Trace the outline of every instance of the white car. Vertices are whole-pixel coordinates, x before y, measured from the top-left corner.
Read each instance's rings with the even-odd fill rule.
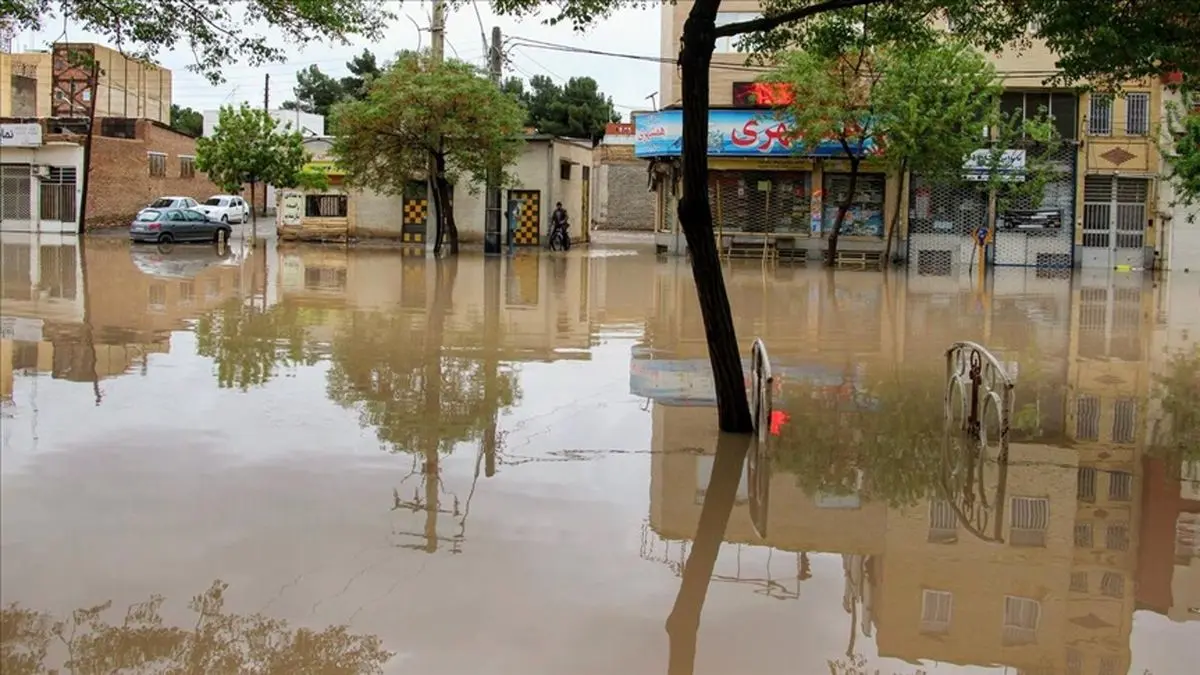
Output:
[[[233,195],[213,195],[202,204],[193,208],[204,213],[209,220],[227,223],[243,223],[248,222],[250,214],[249,206],[241,197]]]
[[[194,209],[199,205],[196,201],[188,197],[178,196],[165,196],[158,199],[143,209],[142,211],[150,209]]]

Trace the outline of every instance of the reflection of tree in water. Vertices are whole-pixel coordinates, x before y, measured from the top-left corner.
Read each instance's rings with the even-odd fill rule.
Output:
[[[307,339],[306,326],[299,309],[293,305],[277,305],[265,311],[245,305],[241,299],[232,299],[216,310],[201,316],[196,325],[197,350],[200,355],[214,359],[217,367],[217,379],[221,387],[237,387],[244,391],[251,387],[263,385],[275,376],[280,366],[313,365],[321,356]]]
[[[1168,457],[1173,470],[1184,463],[1200,461],[1200,346],[1189,351],[1179,351],[1169,357],[1163,372],[1156,379],[1153,396],[1161,410],[1161,418],[1155,421],[1152,435],[1153,452]]]
[[[62,671],[79,675],[126,672],[148,672],[178,674],[235,673],[312,673],[353,675],[382,672],[382,665],[392,658],[377,636],[352,634],[344,625],[317,631],[306,628],[291,628],[286,621],[255,615],[240,615],[224,612],[224,593],[228,585],[218,580],[204,593],[193,598],[188,606],[197,617],[190,629],[166,625],[159,613],[165,598],[157,595],[129,607],[118,624],[109,623],[104,616],[109,613],[113,602],[76,610],[66,620],[12,604],[0,610],[0,671],[8,675],[59,672],[46,664],[47,659],[62,660]]]

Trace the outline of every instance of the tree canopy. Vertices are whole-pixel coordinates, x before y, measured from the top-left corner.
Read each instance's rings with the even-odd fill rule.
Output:
[[[177,104],[172,104],[170,112],[170,125],[172,129],[199,138],[203,133],[203,117],[201,113],[188,107],[183,107]]]
[[[1185,90],[1182,105],[1172,102],[1168,108],[1166,134],[1168,138],[1164,148],[1175,190],[1177,201],[1190,205],[1200,204],[1200,106],[1196,105],[1195,94]]]
[[[461,183],[472,189],[484,183],[489,166],[509,167],[516,161],[522,148],[525,112],[518,101],[498,88],[473,65],[453,59],[436,64],[427,54],[405,53],[371,84],[369,93],[365,100],[344,102],[334,108],[334,120],[340,130],[330,151],[344,169],[347,184],[369,188],[383,194],[402,195],[413,180],[422,180],[429,175],[429,156],[435,158],[434,203],[439,225],[435,251],[439,251],[444,236],[449,241],[451,253],[457,252],[457,232],[451,204],[451,183]]]
[[[325,73],[316,65],[311,65],[297,73],[297,84],[293,91],[296,98],[285,102],[280,106],[286,110],[297,110],[329,117],[335,104],[344,100],[361,100],[366,98],[370,83],[382,73],[381,68],[374,54],[368,48],[345,64],[351,75],[339,79]]]
[[[380,39],[395,14],[395,4],[376,0],[248,0],[238,3],[209,0],[158,0],[146,3],[108,0],[0,0],[0,16],[11,19],[19,30],[50,30],[56,22],[70,21],[73,28],[93,32],[133,56],[150,60],[160,53],[177,49],[189,50],[196,58],[190,68],[216,83],[224,80],[224,66],[233,63],[252,66],[284,61],[292,50],[279,39],[297,45],[319,40],[345,42],[351,34]]]
[[[615,111],[611,98],[600,92],[596,81],[590,77],[572,77],[561,87],[547,76],[535,75],[529,79],[529,89],[525,89],[525,81],[516,77],[510,77],[503,85],[503,89],[523,104],[526,109],[526,125],[535,128],[542,133],[575,138],[585,138],[597,141],[604,136],[606,125],[611,122],[619,122],[622,118]]]
[[[244,184],[264,183],[283,188],[319,182],[320,177],[303,170],[311,158],[304,148],[302,135],[291,130],[288,123],[280,130],[277,121],[265,111],[242,104],[238,109],[226,105],[220,110],[218,123],[212,136],[196,139],[196,165],[199,170],[204,171],[213,182],[229,192],[238,194]]]

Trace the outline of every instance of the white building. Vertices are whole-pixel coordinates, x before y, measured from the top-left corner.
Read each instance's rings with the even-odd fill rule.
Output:
[[[0,124],[0,231],[15,232],[77,233],[82,193],[83,157],[83,145],[68,141],[44,140],[42,125],[35,123]]]
[[[304,137],[315,136],[322,136],[325,132],[325,117],[321,115],[291,110],[276,109],[269,111],[270,116],[278,122],[281,128],[289,124],[291,129],[299,131]],[[203,136],[211,136],[215,131],[219,118],[219,110],[207,110],[202,113],[203,119]]]
[[[1169,178],[1170,170],[1169,162],[1164,158],[1157,210],[1165,231],[1159,234],[1163,240],[1160,245],[1163,269],[1175,271],[1189,270],[1200,272],[1200,204],[1188,205],[1178,202],[1174,182]],[[1163,119],[1168,121],[1171,108],[1180,109],[1182,102],[1179,92],[1163,87]],[[1169,147],[1169,138],[1163,138],[1164,146]],[[1164,133],[1168,125],[1164,123]]]

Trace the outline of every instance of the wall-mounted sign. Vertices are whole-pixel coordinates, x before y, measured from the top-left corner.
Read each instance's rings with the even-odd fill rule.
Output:
[[[300,226],[304,203],[304,195],[296,192],[289,192],[282,195],[279,208],[280,220],[283,225],[293,227]]]
[[[7,123],[0,125],[0,146],[7,147],[40,147],[42,143],[42,126],[37,123]]]
[[[1057,209],[1039,209],[1037,210],[1010,210],[1001,214],[998,225],[1000,229],[1038,230],[1062,228],[1062,212]]]
[[[803,147],[791,137],[789,119],[769,110],[709,110],[707,156],[739,157],[790,156],[824,157],[845,156],[841,144],[834,140],[823,141],[811,147]],[[666,110],[635,115],[635,155],[639,157],[659,157],[680,156],[682,147],[682,110]],[[864,145],[864,155],[876,154],[876,145],[869,139]]]
[[[996,155],[991,150],[981,149],[975,151],[964,160],[964,179],[969,181],[982,182],[988,181],[990,177],[994,172],[999,180],[1006,182],[1020,182],[1025,180],[1026,154],[1024,150],[1005,150]]]

